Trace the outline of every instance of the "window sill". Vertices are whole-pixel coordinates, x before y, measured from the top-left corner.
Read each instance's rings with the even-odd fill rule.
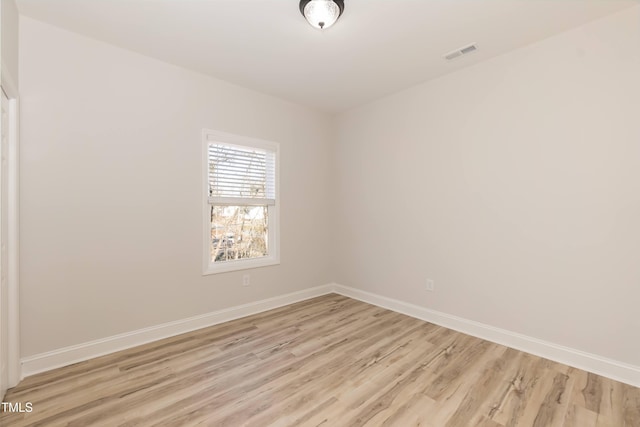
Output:
[[[271,256],[267,257],[252,259],[247,259],[232,261],[228,261],[221,263],[210,263],[203,269],[203,275],[209,275],[251,269],[281,264],[279,258]]]

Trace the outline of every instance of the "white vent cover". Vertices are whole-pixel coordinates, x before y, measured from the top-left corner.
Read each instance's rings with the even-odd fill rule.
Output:
[[[470,53],[474,52],[478,50],[477,45],[474,43],[471,44],[463,47],[452,51],[443,55],[444,58],[449,61]]]

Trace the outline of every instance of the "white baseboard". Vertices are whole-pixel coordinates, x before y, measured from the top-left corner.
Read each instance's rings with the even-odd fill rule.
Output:
[[[400,313],[483,339],[551,360],[593,373],[640,388],[640,367],[624,363],[603,357],[502,329],[422,307],[416,305],[345,286],[333,284],[333,291],[339,294]]]
[[[325,285],[242,305],[180,320],[117,335],[59,349],[21,359],[21,373],[23,378],[32,375],[140,345],[233,320],[326,294],[331,293],[333,289],[333,285]]]
[[[635,386],[640,388],[640,367],[627,364],[603,357],[473,321],[357,289],[337,284],[329,284],[209,313],[109,337],[40,354],[21,359],[21,369],[23,377],[32,375],[151,342],[251,315],[333,292],[467,334],[529,353]]]

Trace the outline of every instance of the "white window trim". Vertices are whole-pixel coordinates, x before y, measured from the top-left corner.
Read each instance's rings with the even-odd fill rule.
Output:
[[[202,192],[203,214],[203,275],[207,275],[276,265],[280,264],[280,235],[279,231],[280,203],[280,193],[279,189],[280,177],[280,149],[279,144],[274,142],[231,134],[203,128],[202,135]],[[217,142],[264,149],[274,151],[276,160],[275,169],[275,189],[276,195],[275,204],[271,205],[268,211],[268,256],[259,258],[234,260],[217,263],[211,261],[210,245],[211,227],[208,173],[208,146],[209,142]]]

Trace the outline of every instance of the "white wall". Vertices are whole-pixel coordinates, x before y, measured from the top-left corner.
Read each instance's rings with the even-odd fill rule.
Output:
[[[324,226],[329,202],[330,119],[319,113],[111,46],[23,17],[20,26],[21,110],[21,320],[23,357],[83,342],[320,285],[330,282],[328,239]],[[251,287],[241,287],[242,271],[202,277],[201,128],[207,128],[280,142],[281,148],[281,265],[251,270]]]
[[[13,85],[18,85],[18,42],[19,14],[14,0],[0,0],[0,59],[2,78],[3,83],[9,77]]]
[[[635,314],[640,296],[640,130],[640,32],[638,7],[356,109],[333,119],[304,108],[79,36],[27,18],[21,18],[20,86],[22,99],[21,218],[21,318],[22,357],[327,283],[335,282],[640,366],[639,317]],[[200,131],[204,127],[277,141],[282,147],[282,265],[250,271],[253,286],[241,287],[241,272],[201,277]],[[436,292],[424,292],[425,278],[435,278]]]
[[[341,241],[333,265],[338,283],[640,366],[639,313],[640,289],[640,6],[413,88],[339,116],[334,158],[336,174],[334,178],[337,235]],[[435,279],[435,292],[424,291],[426,278]]]

